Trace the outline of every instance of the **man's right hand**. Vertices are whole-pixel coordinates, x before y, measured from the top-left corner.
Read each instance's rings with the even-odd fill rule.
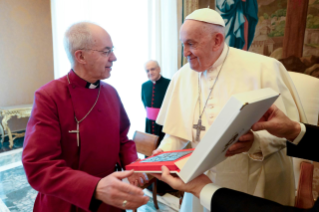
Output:
[[[300,123],[292,120],[287,117],[283,112],[274,105],[272,105],[263,116],[259,121],[252,126],[252,130],[256,131],[261,130],[267,130],[269,133],[278,137],[282,137],[288,139],[286,140],[292,141],[298,136],[301,130],[300,125]]]
[[[158,154],[164,152],[162,149],[157,149],[153,151],[153,155]]]
[[[98,184],[94,195],[96,199],[100,200],[105,203],[112,206],[123,209],[135,209],[147,203],[149,199],[148,197],[144,196],[142,189],[126,183],[122,182],[121,180],[130,176],[134,173],[132,169],[131,171],[115,172],[101,179]],[[123,203],[126,199],[127,203],[123,207]]]

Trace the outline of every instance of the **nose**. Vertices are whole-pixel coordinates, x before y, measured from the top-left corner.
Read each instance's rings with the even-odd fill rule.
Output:
[[[114,53],[115,52],[112,52],[109,58],[109,61],[114,62],[118,59],[116,57]]]
[[[185,46],[184,47],[183,53],[184,57],[187,57],[191,55],[191,52],[189,51],[189,47]]]

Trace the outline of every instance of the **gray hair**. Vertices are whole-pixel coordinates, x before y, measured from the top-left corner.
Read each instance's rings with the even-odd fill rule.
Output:
[[[69,27],[65,33],[64,40],[64,47],[68,58],[71,63],[72,68],[74,65],[75,60],[74,55],[75,51],[82,49],[86,49],[90,48],[93,44],[93,40],[91,30],[90,31],[90,26],[96,26],[98,25],[88,22],[81,22],[73,24]]]

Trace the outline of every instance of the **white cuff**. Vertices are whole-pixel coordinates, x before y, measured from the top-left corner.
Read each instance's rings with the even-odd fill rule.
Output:
[[[217,186],[212,183],[211,183],[204,186],[200,193],[200,201],[201,205],[202,205],[209,210],[211,209],[211,199],[212,199],[215,192],[222,187]]]
[[[295,139],[295,140],[291,142],[296,145],[301,141],[301,140],[305,134],[306,132],[306,128],[304,124],[303,123],[299,123],[301,128],[301,130],[299,134]]]

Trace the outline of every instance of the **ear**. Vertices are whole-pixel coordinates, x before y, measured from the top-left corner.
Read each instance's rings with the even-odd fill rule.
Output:
[[[216,33],[215,37],[214,38],[214,42],[213,51],[217,51],[224,43],[224,37],[222,33]]]
[[[74,55],[75,57],[75,61],[76,59],[77,63],[84,64],[86,64],[86,60],[85,59],[83,50],[78,50],[76,51],[75,51]]]

